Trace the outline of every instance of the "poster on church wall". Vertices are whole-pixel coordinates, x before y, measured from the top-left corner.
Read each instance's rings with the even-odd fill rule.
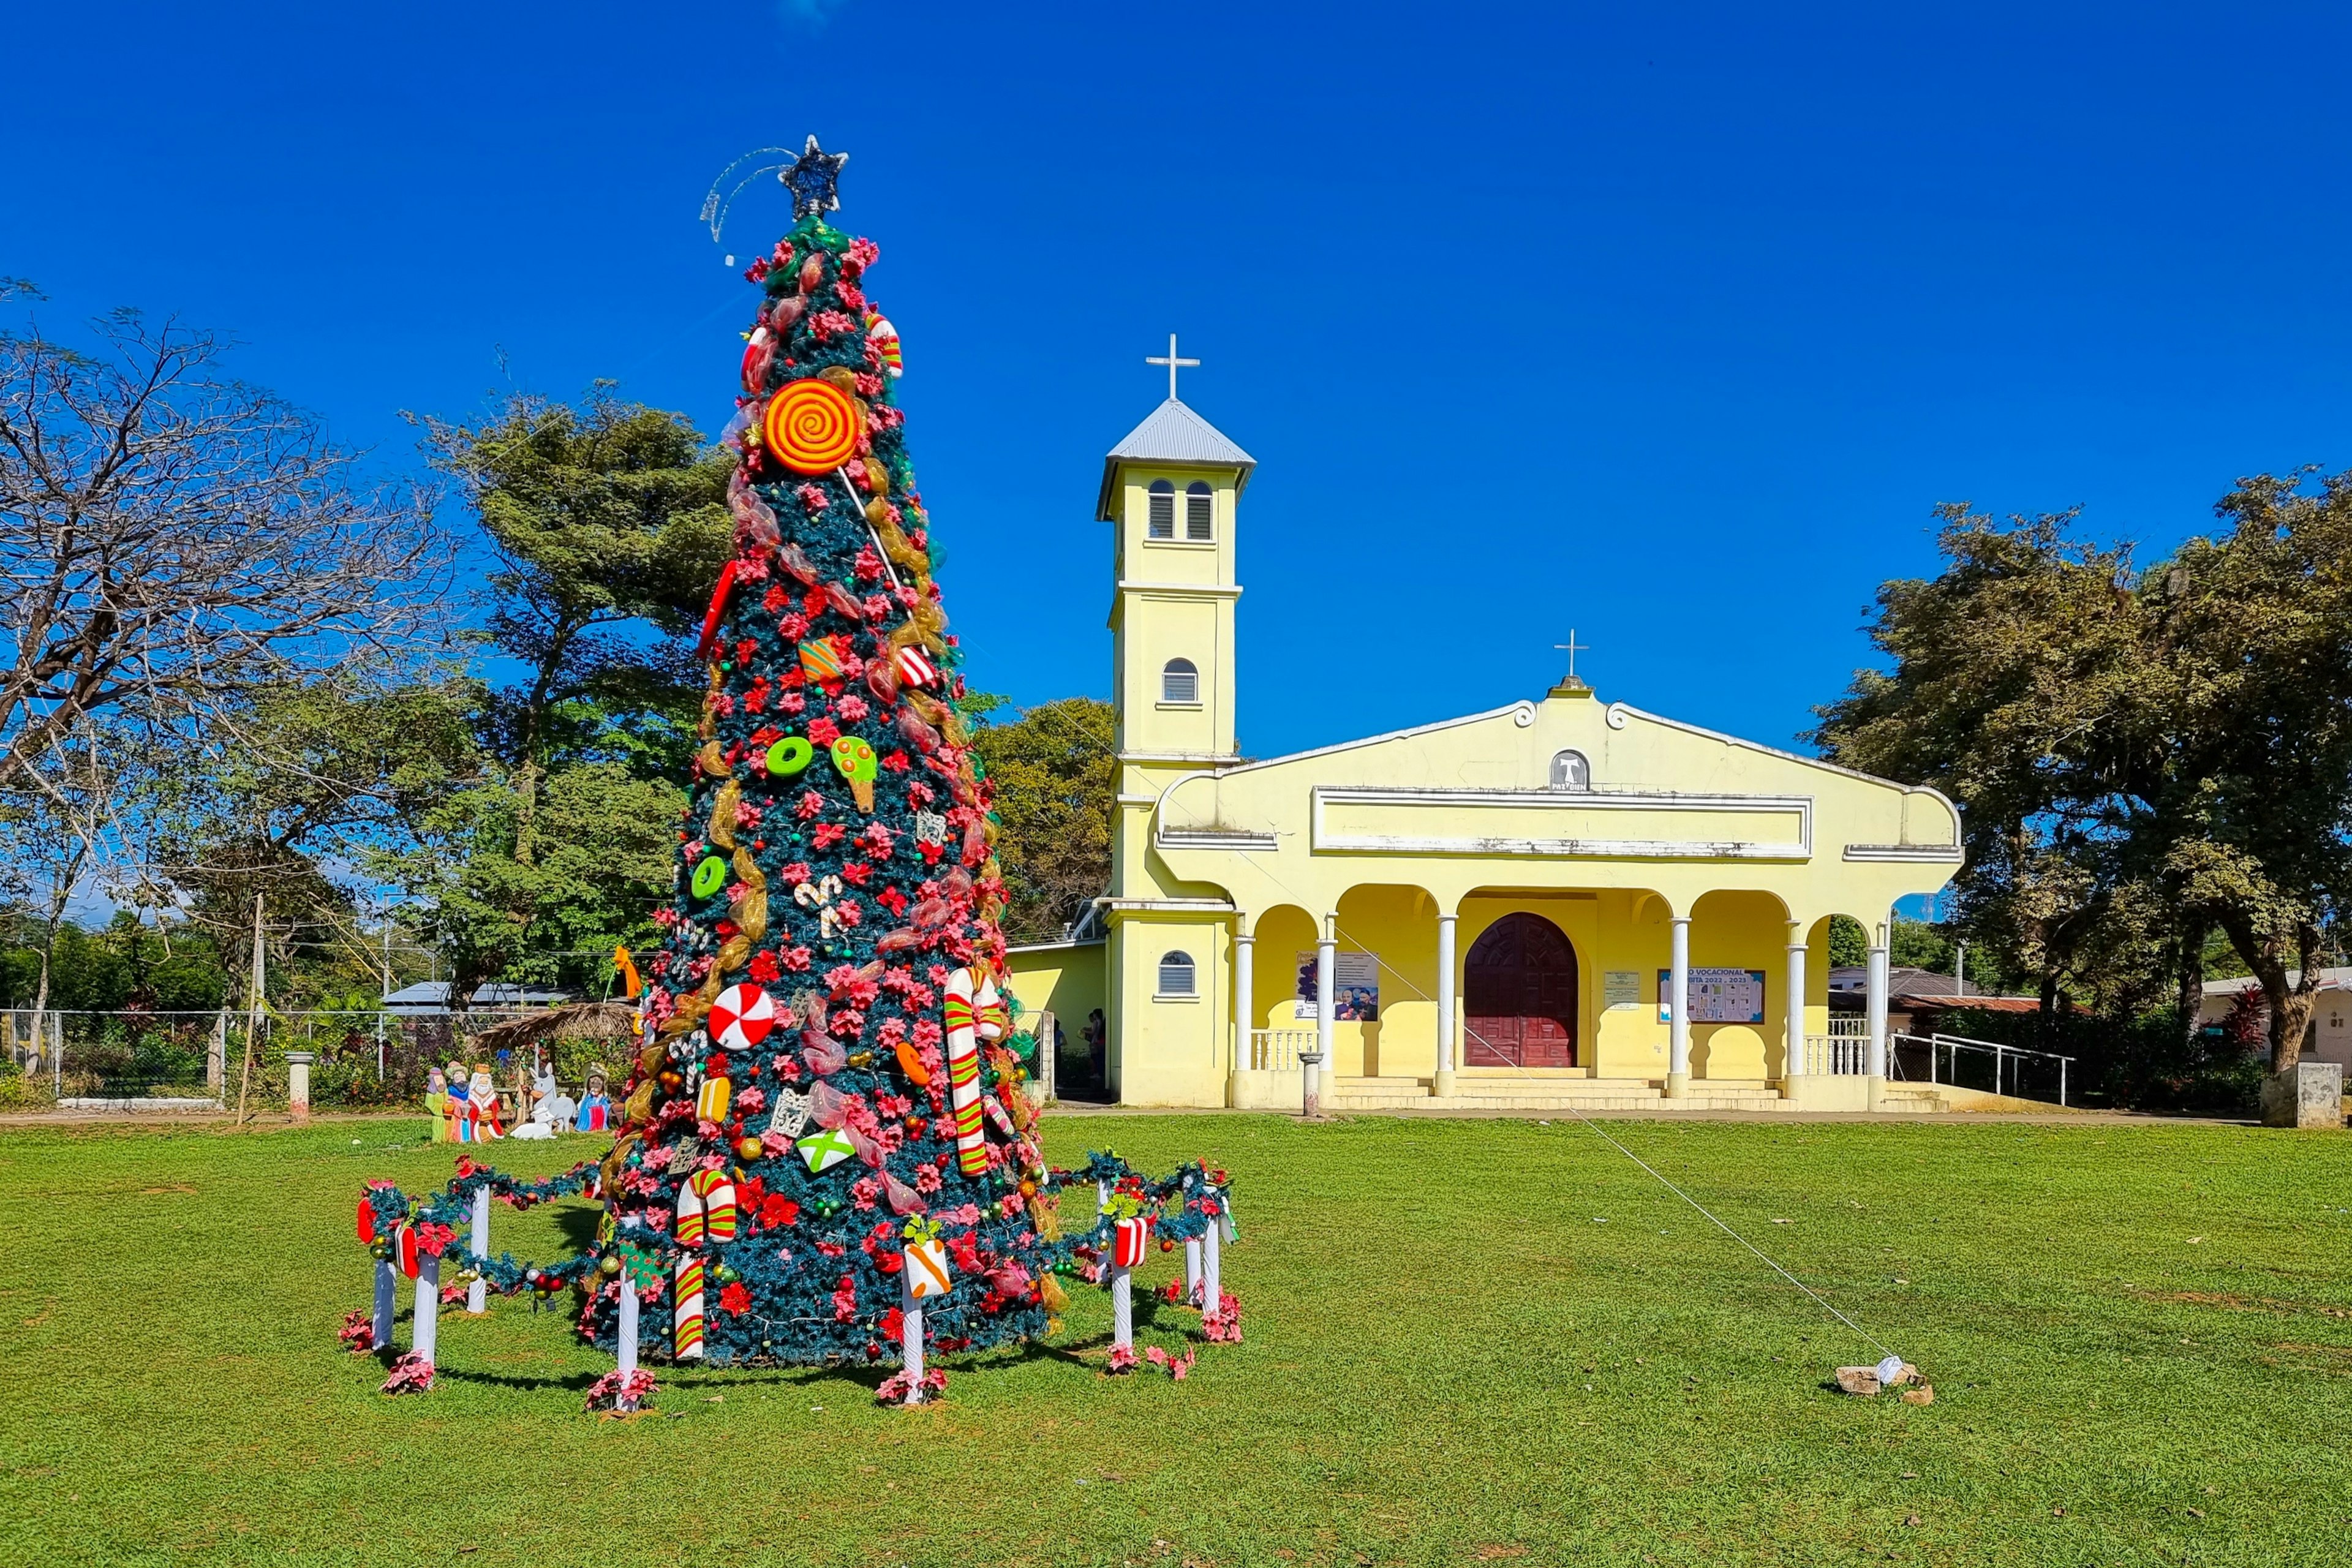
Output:
[[[1334,1021],[1376,1021],[1379,1016],[1380,994],[1380,964],[1376,954],[1365,952],[1334,950]],[[1315,1016],[1318,998],[1318,955],[1313,950],[1298,953],[1297,998],[1299,1003],[1298,1016],[1310,1019]]]
[[[1761,1024],[1765,1022],[1765,974],[1764,971],[1731,968],[1692,967],[1687,973],[1690,1022]],[[1658,970],[1658,1022],[1671,1022],[1671,970]]]
[[[1641,998],[1640,974],[1638,971],[1610,970],[1603,973],[1603,1010],[1612,1010],[1623,1007],[1638,1007]]]

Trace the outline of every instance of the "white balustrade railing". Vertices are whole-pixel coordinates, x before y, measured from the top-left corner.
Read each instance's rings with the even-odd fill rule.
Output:
[[[1869,1040],[1866,1036],[1831,1034],[1805,1036],[1806,1073],[1818,1076],[1865,1076],[1868,1072]]]
[[[1268,1029],[1251,1030],[1247,1069],[1261,1071],[1293,1070],[1299,1067],[1299,1054],[1316,1049],[1317,1032],[1313,1029]]]

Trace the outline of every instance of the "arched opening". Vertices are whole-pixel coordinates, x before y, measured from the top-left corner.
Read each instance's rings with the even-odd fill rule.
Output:
[[[1573,947],[1559,928],[1538,914],[1517,912],[1503,916],[1478,936],[1465,962],[1464,1064],[1472,1067],[1564,1068],[1577,1066],[1578,967]]]
[[[1169,661],[1163,668],[1161,701],[1168,703],[1191,704],[1199,702],[1198,669],[1191,660],[1180,658]]]
[[[1147,538],[1153,540],[1173,540],[1175,536],[1175,490],[1171,482],[1162,479],[1154,481],[1149,486]]]

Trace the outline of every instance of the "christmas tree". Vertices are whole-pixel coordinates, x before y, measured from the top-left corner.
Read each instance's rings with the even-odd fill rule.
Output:
[[[929,565],[930,523],[915,482],[893,386],[900,369],[898,337],[867,293],[877,247],[828,226],[842,155],[822,153],[814,139],[783,178],[794,194],[795,226],[745,275],[765,290],[741,359],[742,394],[727,441],[740,456],[729,491],[738,549],[718,582],[702,637],[709,674],[690,804],[679,826],[675,897],[658,914],[666,941],[647,964],[641,1046],[625,1090],[620,1135],[602,1167],[605,1254],[638,1286],[647,1349],[717,1363],[896,1360],[905,1269],[940,1277],[923,1334],[935,1350],[977,1348],[1042,1334],[1061,1300],[1052,1271],[1067,1258],[1023,1085],[1027,1038],[1009,1037],[990,787],[966,744],[959,654]],[[584,1332],[613,1344],[622,1281],[609,1262],[583,1317]]]
[[[913,1404],[944,1384],[923,1353],[979,1349],[1047,1333],[1066,1301],[1057,1275],[1108,1285],[1115,1312],[1109,1370],[1134,1369],[1130,1277],[1150,1238],[1187,1248],[1187,1285],[1166,1297],[1200,1305],[1204,1339],[1238,1342],[1240,1308],[1220,1284],[1218,1242],[1235,1234],[1224,1173],[1192,1162],[1155,1181],[1103,1151],[1072,1172],[1045,1166],[1024,1086],[1034,1041],[1010,1031],[990,785],[967,746],[959,652],[929,568],[930,526],[911,471],[892,386],[900,370],[898,337],[865,292],[877,247],[827,225],[841,163],[813,138],[782,178],[794,195],[796,225],[747,275],[765,293],[744,349],[730,495],[737,548],[715,585],[700,643],[709,676],[662,949],[647,963],[637,1042],[609,1153],[544,1179],[522,1180],[460,1157],[455,1181],[417,1203],[387,1181],[368,1182],[356,1209],[357,1237],[378,1260],[373,1313],[352,1312],[340,1336],[352,1350],[390,1356],[397,1276],[417,1281],[411,1350],[393,1362],[387,1394],[430,1389],[441,1266],[468,1229],[458,1279],[505,1293],[583,1290],[580,1331],[621,1362],[589,1391],[590,1408],[636,1408],[653,1389],[636,1354],[728,1364],[901,1362],[878,1396]],[[595,1245],[545,1267],[488,1251],[489,1205],[526,1206],[586,1192],[604,1209]],[[1192,1363],[1153,1346],[1145,1358],[1181,1378]]]

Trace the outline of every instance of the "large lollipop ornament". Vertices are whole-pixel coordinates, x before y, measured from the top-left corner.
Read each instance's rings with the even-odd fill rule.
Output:
[[[805,476],[830,475],[855,455],[862,420],[856,400],[829,380],[809,377],[786,384],[769,402],[763,418],[762,433],[765,450],[794,472]]]

